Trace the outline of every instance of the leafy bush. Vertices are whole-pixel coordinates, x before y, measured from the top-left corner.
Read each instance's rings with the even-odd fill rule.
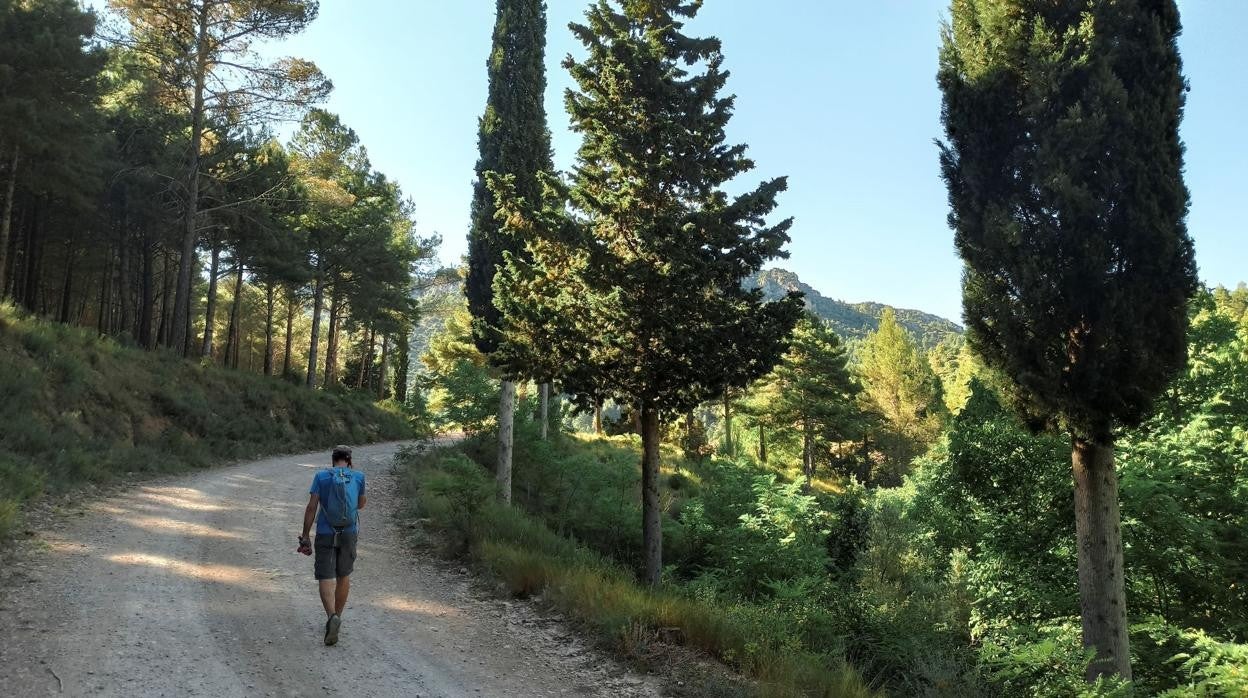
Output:
[[[1078,696],[1083,698],[1131,695],[1130,688],[1118,680],[1101,678],[1096,684],[1088,685],[1084,679],[1084,669],[1094,654],[1081,646],[1078,621],[1074,619],[1041,625],[1023,625],[995,633],[994,638],[983,645],[981,655],[984,671],[1009,695],[1031,695],[1047,698]]]
[[[497,382],[491,377],[487,368],[466,359],[460,359],[450,363],[444,375],[440,375],[437,386],[430,394],[429,408],[438,426],[443,429],[459,429],[468,434],[478,434],[492,427],[497,413],[498,393]]]
[[[707,547],[705,569],[724,581],[723,591],[747,598],[756,598],[767,594],[778,585],[797,579],[822,576],[827,573],[830,562],[825,541],[830,531],[828,514],[817,507],[815,497],[802,493],[802,482],[779,483],[774,473],[754,475],[749,486],[749,503],[714,501],[726,496],[736,500],[741,493],[731,487],[717,487],[685,508],[685,521],[693,536]],[[740,512],[733,521],[723,514],[731,511]]]
[[[654,657],[653,649],[662,637],[702,649],[756,680],[765,696],[861,696],[872,695],[860,677],[838,655],[804,649],[791,621],[779,609],[742,604],[722,605],[702,601],[671,588],[653,592],[641,588],[628,568],[555,531],[536,518],[480,495],[479,487],[486,478],[483,470],[456,454],[420,454],[409,452],[400,455],[408,494],[417,497],[419,511],[443,531],[469,531],[471,555],[518,596],[541,596],[545,601],[580,620],[621,651],[642,661]],[[465,496],[476,511],[469,526],[457,522],[455,497]]]
[[[1030,435],[981,382],[974,381],[970,399],[941,444],[920,460],[915,478],[915,515],[932,535],[934,545],[947,556],[957,549],[966,551],[966,581],[970,595],[975,599],[971,622],[973,633],[982,633],[990,626],[1005,626],[1042,617],[1064,617],[1078,613],[1077,597],[1071,593],[1075,567],[1073,486],[1069,472],[1069,445],[1055,437]]]

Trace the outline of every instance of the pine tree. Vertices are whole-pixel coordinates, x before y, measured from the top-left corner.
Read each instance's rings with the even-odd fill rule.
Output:
[[[474,321],[474,340],[481,353],[493,354],[502,340],[500,315],[494,301],[494,277],[506,254],[523,254],[524,241],[502,234],[495,194],[488,184],[487,173],[511,177],[516,195],[531,203],[541,199],[542,192],[537,173],[552,171],[550,138],[544,104],[546,81],[544,61],[547,23],[544,0],[497,0],[493,45],[488,62],[489,89],[486,110],[479,123],[478,154],[469,232],[468,273],[464,289]],[[531,366],[513,366],[503,375],[498,416],[499,447],[496,471],[500,500],[511,501],[511,448],[516,378],[533,376]],[[547,381],[555,376],[536,376]]]
[[[939,435],[945,410],[941,395],[939,380],[913,338],[897,321],[893,310],[886,307],[881,317],[878,329],[865,338],[858,352],[864,393],[869,409],[879,415],[889,427],[885,450],[896,468],[904,465]]]
[[[316,17],[320,5],[314,0],[252,0],[244,3],[231,0],[112,0],[112,4],[130,24],[128,35],[113,38],[139,55],[155,79],[161,83],[168,103],[179,105],[190,120],[190,138],[183,196],[183,229],[171,339],[172,348],[183,353],[189,348],[192,271],[201,227],[200,190],[204,173],[201,157],[206,134],[211,135],[213,121],[237,122],[290,113],[323,100],[332,86],[312,63],[290,57],[269,64],[257,63],[256,43],[299,33]]]
[[[503,313],[510,342],[538,347],[554,362],[567,366],[560,380],[572,392],[595,398],[605,395],[639,409],[643,442],[642,483],[645,582],[659,584],[662,546],[658,483],[660,418],[675,416],[769,372],[786,349],[788,337],[801,312],[800,295],[767,305],[758,291],[742,289],[742,280],[768,260],[781,255],[791,220],[765,225],[786,180],[777,178],[731,200],[720,187],[753,168],[743,145],[726,145],[724,129],[732,113],[734,98],[719,96],[727,80],[719,39],[684,35],[683,24],[697,14],[697,4],[674,0],[599,2],[587,11],[587,23],[571,26],[589,53],[583,61],[565,60],[578,87],[566,99],[574,130],[585,136],[568,192],[577,217],[563,218],[559,183],[550,179],[544,204],[524,207],[513,203],[521,197],[501,197],[508,228],[526,235],[532,262],[512,256],[495,288],[506,291]]]
[[[1086,673],[1089,681],[1106,674],[1131,678],[1117,479],[1113,453],[1116,429],[1137,424],[1185,360],[1186,304],[1197,286],[1192,244],[1185,227],[1188,198],[1182,175],[1183,148],[1178,134],[1186,92],[1176,41],[1181,26],[1175,0],[1134,0],[1039,3],[1028,0],[954,0],[951,24],[945,28],[938,81],[944,95],[943,118],[947,140],[941,147],[941,165],[948,188],[956,246],[965,262],[964,309],[970,344],[986,363],[1011,379],[1007,398],[1034,426],[1063,431],[1071,435],[1083,643],[1096,653]]]
[[[349,238],[353,230],[352,209],[360,198],[370,167],[357,135],[334,114],[315,108],[306,115],[291,142],[292,167],[307,195],[308,203],[299,216],[298,225],[307,245],[309,273],[313,286],[312,324],[305,381],[306,387],[317,387],[318,352],[326,292],[336,278],[352,249]]]
[[[95,14],[83,10],[74,0],[32,0],[28,2],[0,1],[0,296],[4,295],[12,279],[8,270],[14,260],[8,259],[18,194],[29,179],[39,200],[55,196],[82,209],[100,184],[91,180],[99,166],[95,141],[99,128],[95,105],[100,96],[100,71],[104,64],[104,52],[91,45],[96,29]],[[33,307],[33,298],[17,292],[15,284],[12,295]],[[37,250],[23,250],[27,259],[38,257]],[[27,287],[41,279],[27,277]]]
[[[863,423],[857,405],[857,395],[861,389],[847,369],[848,355],[838,336],[816,318],[807,315],[796,326],[791,347],[770,375],[761,381],[760,392],[768,397],[767,402],[754,406],[755,422],[793,431],[800,436],[803,473],[809,483],[814,477],[819,453],[828,451],[830,444],[860,439]]]

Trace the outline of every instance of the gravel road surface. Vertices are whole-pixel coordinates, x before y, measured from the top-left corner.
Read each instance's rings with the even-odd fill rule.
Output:
[[[400,443],[357,447],[354,462],[368,474],[368,506],[362,511],[359,554],[338,646],[323,646],[324,615],[317,597],[311,559],[294,552],[308,487],[315,471],[327,465],[329,452],[269,459],[142,484],[39,520],[34,542],[6,554],[0,599],[0,690],[5,696],[78,695],[171,696],[298,696],[321,695],[453,697],[462,696],[660,696],[657,680],[630,672],[588,645],[556,619],[537,613],[529,604],[490,598],[466,571],[411,550],[392,515],[398,505],[390,462]]]

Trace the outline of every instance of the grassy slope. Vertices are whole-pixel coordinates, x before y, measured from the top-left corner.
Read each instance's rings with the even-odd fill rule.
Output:
[[[355,443],[408,437],[412,431],[402,416],[356,398],[309,391],[281,380],[192,363],[163,352],[152,353],[126,347],[84,330],[22,316],[8,306],[0,305],[0,470],[0,540],[16,523],[21,504],[46,492],[59,492],[81,484],[105,482],[128,474],[165,473],[274,454],[326,447],[340,442]]]

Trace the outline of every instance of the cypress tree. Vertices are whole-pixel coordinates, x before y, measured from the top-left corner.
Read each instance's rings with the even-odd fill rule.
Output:
[[[1197,285],[1192,243],[1184,225],[1189,200],[1182,176],[1182,146],[1178,132],[1186,88],[1176,44],[1181,25],[1175,0],[1083,0],[1057,3],[1032,0],[954,0],[944,38],[938,81],[944,95],[943,118],[947,140],[941,147],[941,165],[948,189],[956,246],[965,262],[964,309],[970,345],[988,364],[1010,378],[1007,398],[1033,427],[1059,430],[1071,435],[1083,642],[1096,653],[1086,675],[1131,678],[1117,481],[1113,453],[1115,431],[1140,423],[1159,394],[1184,363],[1187,302]]]
[[[567,390],[592,399],[607,397],[638,408],[641,416],[644,579],[653,586],[660,581],[662,548],[658,473],[661,416],[673,417],[769,372],[787,348],[788,337],[801,314],[800,294],[768,305],[759,291],[742,289],[742,280],[782,252],[792,220],[765,224],[787,182],[779,177],[731,200],[721,186],[753,168],[743,145],[726,145],[724,129],[732,114],[734,98],[719,95],[727,80],[719,39],[684,35],[683,24],[696,15],[699,4],[682,0],[602,1],[587,10],[587,23],[570,26],[589,52],[584,61],[565,60],[578,87],[565,97],[574,129],[584,136],[569,189],[548,178],[544,198],[526,206],[515,203],[525,197],[505,182],[494,183],[514,195],[501,197],[508,229],[528,236],[528,259],[511,256],[499,281],[509,344],[545,354],[547,361],[564,366],[560,379]],[[575,216],[564,215],[563,197],[569,197]],[[527,353],[515,351],[518,364]]]
[[[488,355],[499,349],[501,317],[494,301],[494,278],[507,253],[523,253],[523,241],[502,233],[495,194],[487,182],[487,173],[511,177],[516,195],[534,203],[542,196],[537,173],[552,170],[550,136],[547,126],[544,99],[546,80],[544,62],[546,23],[544,0],[498,0],[492,48],[487,64],[489,80],[487,105],[479,126],[479,151],[471,210],[471,225],[468,237],[468,272],[464,289],[473,318],[473,338],[479,350]],[[514,379],[527,374],[525,367],[514,367],[503,376],[498,419],[499,433],[499,452],[496,472],[500,498],[510,502],[511,434],[515,395]]]

